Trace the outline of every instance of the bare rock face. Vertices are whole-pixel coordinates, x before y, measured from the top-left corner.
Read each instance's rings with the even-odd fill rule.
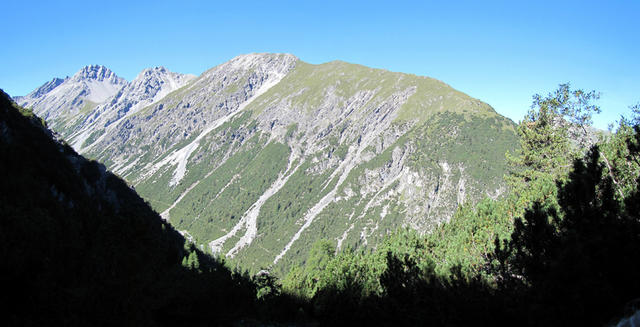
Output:
[[[319,65],[307,64],[288,54],[250,54],[237,57],[196,77],[169,72],[161,67],[144,70],[131,82],[122,82],[104,67],[92,66],[65,80],[55,79],[19,100],[33,105],[79,151],[102,162],[129,181],[159,212],[201,248],[228,257],[249,270],[272,265],[281,270],[304,259],[311,245],[319,238],[335,239],[339,247],[374,247],[387,233],[401,226],[408,226],[423,232],[450,218],[459,204],[476,201],[485,196],[498,196],[505,189],[501,178],[505,172],[504,153],[517,145],[513,122],[499,115],[489,106],[431,78],[379,70],[337,61]],[[78,80],[91,80],[86,85],[121,85],[116,91],[99,93],[97,86],[81,94],[68,85],[84,85]],[[76,115],[70,99],[102,101]]]
[[[163,67],[157,67],[143,70],[133,81],[123,88],[108,102],[101,106],[95,114],[102,112],[107,113],[107,117],[103,118],[105,127],[119,120],[124,116],[133,114],[139,110],[156,102],[163,98],[168,94],[178,89],[195,77],[191,75],[186,75],[170,72]],[[97,117],[95,115],[89,119],[89,123],[95,121]]]
[[[68,123],[68,119],[80,115],[115,94],[127,82],[105,67],[97,65],[92,65],[84,67],[74,75],[64,79],[56,78],[23,97],[16,98],[18,104],[24,107],[32,108],[35,113],[52,123],[53,127],[59,130],[64,129]]]
[[[84,146],[96,143],[97,131],[101,131],[113,124],[131,116],[141,109],[149,106],[159,101],[167,95],[176,90],[184,86],[196,76],[174,73],[169,71],[162,66],[143,70],[134,80],[124,86],[112,96],[101,103],[89,112],[77,129],[71,134],[69,139],[77,149],[84,149]]]

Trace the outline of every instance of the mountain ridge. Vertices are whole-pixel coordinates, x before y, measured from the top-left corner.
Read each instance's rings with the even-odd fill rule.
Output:
[[[153,87],[155,79],[140,81],[137,89],[146,89],[135,96],[125,96],[125,89],[134,83],[129,82],[103,103],[97,104],[70,124],[59,124],[61,134],[82,153],[103,162],[133,185],[160,212],[203,249],[228,256],[241,265],[253,269],[273,265],[283,268],[300,262],[313,240],[320,237],[333,238],[340,246],[359,247],[373,246],[390,231],[406,225],[425,233],[450,217],[458,204],[477,201],[484,196],[497,197],[506,190],[501,178],[505,171],[504,153],[517,147],[513,121],[499,115],[490,106],[432,78],[393,72],[337,61],[317,65],[307,64],[291,54],[253,54],[239,56],[206,71],[197,77],[182,77],[178,87]],[[56,111],[52,107],[38,110]]]

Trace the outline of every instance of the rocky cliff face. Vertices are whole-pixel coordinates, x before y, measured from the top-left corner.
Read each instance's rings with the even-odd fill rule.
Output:
[[[174,73],[169,71],[162,66],[143,70],[133,81],[127,83],[110,98],[97,105],[94,109],[89,112],[85,118],[69,136],[69,139],[77,149],[82,149],[86,146],[97,144],[96,139],[98,136],[103,134],[105,129],[110,127],[110,125],[124,118],[131,116],[141,109],[151,105],[157,102],[168,94],[182,87],[196,76]]]
[[[21,106],[32,108],[37,115],[47,120],[56,131],[66,132],[70,126],[75,125],[77,120],[81,120],[85,115],[99,103],[114,95],[127,82],[105,67],[97,65],[85,66],[73,76],[64,79],[56,78],[25,96],[15,98],[16,102]]]
[[[203,249],[227,256],[246,268],[255,269],[272,265],[279,269],[302,261],[312,244],[319,238],[333,238],[340,247],[374,247],[383,235],[400,226],[409,226],[424,232],[450,217],[459,204],[486,196],[497,197],[504,191],[502,176],[505,171],[504,153],[517,147],[514,124],[485,104],[430,78],[386,71],[340,62],[312,65],[285,54],[251,54],[237,57],[207,71],[197,78],[168,72],[162,68],[145,70],[136,79],[93,107],[72,129],[63,124],[59,130],[81,152],[102,161],[130,182],[168,220]],[[18,101],[38,104],[43,117],[54,121],[66,119],[73,113],[65,107],[49,105],[41,100],[51,98],[65,82],[54,80]]]

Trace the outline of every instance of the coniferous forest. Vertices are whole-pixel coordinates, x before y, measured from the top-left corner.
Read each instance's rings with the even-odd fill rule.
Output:
[[[610,133],[595,133],[590,125],[592,115],[601,110],[594,104],[599,94],[573,89],[566,83],[549,95],[535,95],[531,110],[518,125],[519,151],[506,154],[510,172],[504,177],[510,189],[505,196],[460,206],[453,218],[423,236],[409,229],[397,230],[375,249],[337,249],[330,239],[315,243],[303,265],[293,267],[285,276],[277,276],[265,269],[252,276],[200,251],[157,215],[124,181],[107,171],[102,164],[84,158],[49,131],[43,121],[2,93],[0,101],[0,258],[4,325],[181,325],[200,326],[223,325],[431,325],[435,326],[500,325],[611,325],[638,309],[640,289],[640,106],[634,106],[632,117],[622,117]]]

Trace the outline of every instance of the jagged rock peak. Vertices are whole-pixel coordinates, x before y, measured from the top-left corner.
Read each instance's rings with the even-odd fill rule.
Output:
[[[157,66],[152,68],[147,68],[143,70],[142,71],[139,75],[144,75],[159,74],[172,73],[165,68],[166,67],[161,66]]]
[[[145,93],[149,93],[151,88],[156,90],[150,94],[151,97],[155,96],[155,92],[160,90],[160,88],[166,88],[165,91],[170,92],[182,86],[196,76],[193,75],[183,74],[170,71],[161,65],[153,68],[147,68],[141,71],[123,91],[124,93],[131,92],[137,89],[144,88],[146,89]],[[162,84],[167,84],[168,86],[163,87]]]
[[[133,82],[140,80],[147,80],[150,78],[161,78],[164,76],[173,76],[177,77],[184,76],[194,76],[192,75],[187,75],[173,72],[169,70],[162,66],[157,66],[152,68],[147,68],[143,70],[134,78]]]
[[[65,81],[66,79],[57,78],[53,78],[51,81],[47,82],[38,88],[30,94],[31,96],[36,97],[43,95],[49,92],[54,89]]]
[[[113,84],[124,84],[126,81],[122,78],[118,77],[115,73],[108,68],[102,65],[90,65],[82,68],[71,78],[76,81],[89,80],[95,80],[100,82],[105,81],[111,82]]]

